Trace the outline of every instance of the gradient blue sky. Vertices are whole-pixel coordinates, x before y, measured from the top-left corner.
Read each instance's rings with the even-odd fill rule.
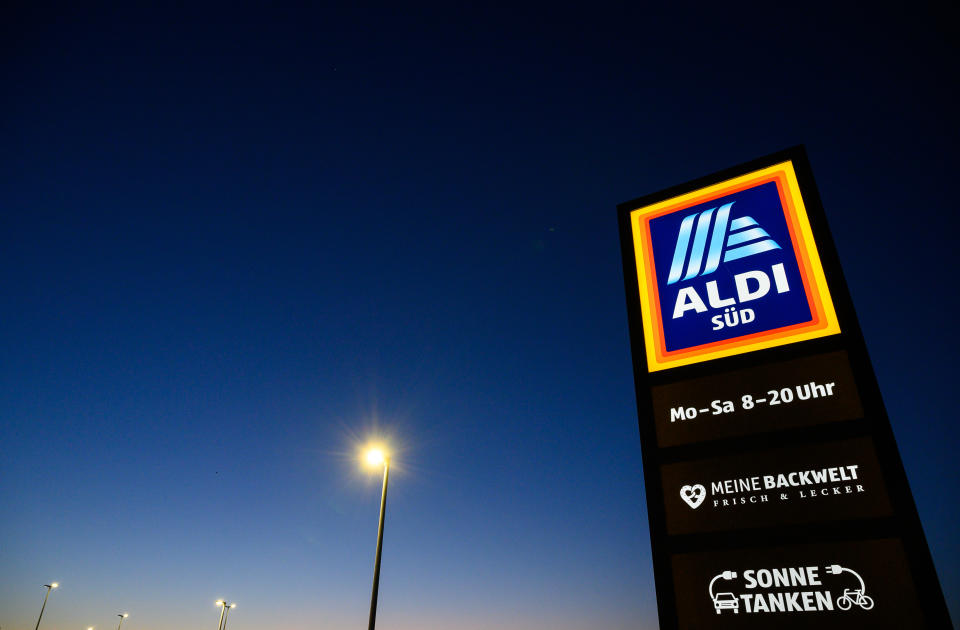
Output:
[[[43,616],[45,630],[111,629],[117,612],[130,611],[124,630],[212,628],[218,596],[238,601],[229,628],[335,629],[366,624],[380,481],[358,470],[357,442],[379,432],[398,447],[389,499],[378,622],[383,629],[624,629],[657,627],[615,204],[796,144],[806,144],[953,617],[960,617],[956,410],[957,298],[953,267],[958,128],[950,93],[957,75],[956,12],[932,4],[907,13],[803,5],[747,11],[623,5],[483,7],[238,8],[93,10],[19,3],[5,9],[2,25],[3,141],[0,176],[0,627],[30,630],[49,579],[61,581]]]

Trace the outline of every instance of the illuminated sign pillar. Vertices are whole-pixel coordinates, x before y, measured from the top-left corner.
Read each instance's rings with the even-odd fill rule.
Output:
[[[950,628],[949,616],[804,151],[798,147],[621,205],[618,209],[647,498],[661,628]]]

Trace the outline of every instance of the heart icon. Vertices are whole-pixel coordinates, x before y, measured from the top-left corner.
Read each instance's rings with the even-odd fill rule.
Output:
[[[692,486],[687,484],[680,489],[680,496],[691,508],[696,509],[702,504],[706,497],[705,486],[698,484]]]

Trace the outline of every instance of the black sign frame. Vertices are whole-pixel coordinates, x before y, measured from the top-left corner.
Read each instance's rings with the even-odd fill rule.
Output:
[[[826,543],[897,538],[902,542],[924,617],[917,627],[952,628],[950,617],[858,321],[804,147],[800,145],[618,205],[618,217],[641,446],[660,628],[664,630],[679,628],[671,560],[677,554],[724,549],[754,549],[821,542]],[[841,330],[839,334],[653,372],[648,371],[630,212],[634,210],[787,161],[792,162]],[[661,472],[663,464],[692,461],[723,454],[746,453],[789,445],[814,444],[856,437],[872,438],[894,514],[890,516],[720,532],[668,535]],[[833,352],[847,352],[863,408],[863,417],[820,425],[791,428],[679,446],[658,447],[651,388],[723,372]]]

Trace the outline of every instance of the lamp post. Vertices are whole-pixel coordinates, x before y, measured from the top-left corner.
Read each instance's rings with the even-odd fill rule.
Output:
[[[218,625],[218,630],[222,630],[226,608],[226,604],[225,600],[218,600],[215,602],[217,606],[221,607],[221,613]]]
[[[130,615],[127,613],[120,613],[116,615],[121,618],[119,619],[117,630],[120,630],[120,628],[124,619],[128,617]]]
[[[226,603],[224,600],[223,604],[222,621],[221,630],[226,630],[227,621],[229,610],[236,607],[236,603]]]
[[[35,629],[38,630],[47,601],[47,599],[51,591],[59,586],[57,582],[53,582],[50,584],[46,584],[43,586],[47,588],[42,606]]]
[[[383,465],[383,482],[380,509],[379,523],[375,563],[369,619],[368,630],[375,630],[381,560],[382,543],[389,473],[389,457],[385,455],[383,451],[377,448],[371,448],[366,455],[367,463],[371,466]]]

